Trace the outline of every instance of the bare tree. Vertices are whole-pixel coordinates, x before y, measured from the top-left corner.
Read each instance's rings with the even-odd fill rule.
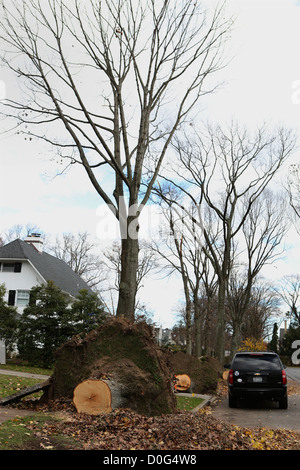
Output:
[[[117,313],[133,319],[136,293],[136,276],[138,265],[138,238],[139,216],[148,199],[175,131],[188,117],[202,96],[215,89],[216,85],[206,79],[225,65],[221,61],[223,44],[228,37],[232,21],[225,19],[223,4],[208,12],[195,0],[126,0],[92,0],[88,1],[70,0],[28,0],[8,2],[1,0],[0,36],[2,41],[2,60],[26,87],[20,98],[7,98],[4,102],[4,116],[14,118],[18,132],[29,134],[30,139],[39,138],[55,147],[63,162],[67,160],[69,168],[75,163],[82,166],[96,191],[109,207],[119,222],[122,243],[121,262],[121,275]],[[104,183],[105,178],[113,180],[109,191]]]
[[[294,221],[296,230],[300,234],[300,164],[294,164],[290,166],[290,171],[287,180],[287,190],[289,197],[290,205],[292,209],[292,218]]]
[[[166,272],[168,277],[175,272],[180,274],[182,281],[185,303],[184,319],[186,330],[186,350],[189,355],[193,353],[199,358],[202,354],[202,320],[204,309],[200,308],[199,298],[201,289],[207,300],[207,311],[214,282],[214,273],[211,275],[211,264],[202,247],[195,238],[193,234],[186,230],[182,216],[185,217],[185,215],[175,210],[175,206],[167,199],[165,208],[162,201],[160,201],[162,213],[167,225],[165,234],[160,242],[153,240],[151,244],[153,250],[157,252],[161,258],[163,264],[162,271]],[[195,349],[193,352],[193,338],[195,338]],[[174,198],[176,193],[173,189],[172,193]],[[177,198],[181,196],[177,191]],[[211,234],[213,229],[211,224]]]
[[[181,209],[185,211],[195,227],[198,226],[197,235],[200,244],[202,243],[218,277],[218,309],[217,338],[217,356],[222,362],[224,357],[225,321],[225,307],[226,293],[233,260],[232,253],[235,241],[246,221],[253,205],[259,198],[293,150],[296,141],[292,133],[280,128],[271,134],[263,126],[253,135],[234,123],[224,130],[219,126],[207,126],[204,132],[198,132],[178,138],[175,148],[178,155],[180,164],[177,170],[177,179],[172,181],[169,177],[168,182],[181,189],[182,193],[193,202],[198,211],[191,216],[186,209],[187,205],[181,204]],[[208,207],[213,211],[220,224],[222,238],[217,244],[212,240],[210,232],[202,221],[202,212]],[[158,187],[159,195],[166,197]],[[174,199],[173,204],[179,204]]]
[[[103,279],[103,262],[98,254],[96,254],[96,246],[94,242],[89,241],[89,234],[86,232],[80,232],[76,235],[69,233],[65,233],[61,236],[56,238],[54,246],[49,247],[47,251],[54,254],[57,258],[66,262],[72,269],[72,270],[85,279],[85,280],[90,287],[96,287]]]
[[[44,241],[44,245],[46,242],[46,237],[37,225],[36,225],[28,223],[26,225],[18,224],[16,224],[9,228],[3,236],[5,243],[11,242],[12,241],[18,238],[19,239],[23,239],[27,236],[33,233],[40,233]]]
[[[229,314],[232,327],[232,354],[236,351],[242,339],[242,332],[247,318],[249,305],[255,280],[265,266],[272,263],[281,256],[284,251],[282,244],[283,239],[290,227],[286,215],[287,203],[281,194],[274,194],[274,192],[266,189],[257,200],[250,207],[247,218],[244,223],[242,229],[243,236],[246,248],[239,256],[237,262],[242,269],[237,269],[232,272],[229,280],[228,295]],[[245,203],[248,206],[247,200]]]
[[[288,307],[289,311],[288,313],[293,320],[298,324],[300,324],[300,274],[294,274],[292,275],[284,276],[281,281],[280,285],[276,290],[277,293]]]
[[[242,339],[244,340],[247,338],[265,339],[269,333],[271,324],[272,324],[274,317],[278,316],[279,312],[279,300],[273,289],[271,284],[261,279],[257,279],[252,289],[250,301],[248,305],[248,313],[246,317],[246,321],[244,323],[242,333]]]

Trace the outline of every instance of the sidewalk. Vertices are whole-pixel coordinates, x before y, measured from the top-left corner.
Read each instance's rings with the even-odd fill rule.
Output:
[[[37,412],[33,411],[23,410],[15,408],[5,407],[0,406],[0,424],[6,421],[14,419],[21,417],[33,415]],[[41,381],[48,380],[49,376],[37,374],[32,374],[23,372],[1,369],[0,370],[0,375],[9,375],[23,377],[33,378],[40,379]]]
[[[0,374],[5,375],[10,375],[22,377],[34,378],[43,380],[47,380],[50,376],[44,375],[27,373],[18,371],[7,370],[3,369],[0,368]]]

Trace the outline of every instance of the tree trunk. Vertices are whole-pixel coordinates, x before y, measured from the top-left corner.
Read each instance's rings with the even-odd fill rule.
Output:
[[[78,413],[85,413],[93,415],[97,415],[103,413],[107,413],[112,411],[111,404],[111,393],[110,389],[106,383],[100,380],[87,380],[82,382],[75,388],[74,392],[73,401]]]
[[[191,302],[189,297],[186,297],[186,312],[185,310],[186,316],[186,353],[190,355],[192,354],[192,333],[191,314]]]
[[[231,356],[232,358],[240,345],[242,338],[241,326],[242,327],[241,321],[238,325],[237,322],[234,326],[233,331],[231,345]]]
[[[119,291],[119,295],[116,315],[119,316],[123,315],[125,317],[133,322],[135,314],[137,283],[138,258],[139,254],[139,244],[137,236],[134,238],[130,232],[130,223],[128,223],[127,238],[122,238],[121,249],[121,267]],[[131,223],[135,222],[136,219],[131,219]],[[137,226],[136,230],[138,230]]]
[[[217,320],[217,334],[216,351],[216,355],[219,360],[222,365],[224,361],[225,337],[225,302],[226,284],[224,280],[219,279],[218,305]]]
[[[201,357],[202,355],[202,339],[201,316],[199,307],[198,302],[198,297],[197,292],[194,296],[194,312],[195,332],[195,353],[196,357]],[[196,292],[198,291],[197,289]]]

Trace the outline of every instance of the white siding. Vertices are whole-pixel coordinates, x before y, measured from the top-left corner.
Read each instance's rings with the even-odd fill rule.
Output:
[[[22,260],[22,267],[20,273],[10,272],[4,272],[0,271],[0,284],[5,284],[6,290],[6,301],[8,300],[8,296],[9,290],[19,291],[30,291],[32,287],[43,283],[44,281],[36,270],[32,266],[27,260]],[[18,307],[18,312],[22,313],[24,307]],[[10,260],[12,262],[16,260]],[[15,261],[20,261],[19,259]]]

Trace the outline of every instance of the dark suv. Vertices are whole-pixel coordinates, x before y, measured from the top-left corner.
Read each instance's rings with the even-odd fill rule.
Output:
[[[236,407],[238,398],[272,399],[279,402],[279,407],[286,410],[288,406],[287,389],[287,377],[280,359],[276,353],[268,352],[238,352],[235,355],[230,366],[228,377],[228,398],[230,407]]]

